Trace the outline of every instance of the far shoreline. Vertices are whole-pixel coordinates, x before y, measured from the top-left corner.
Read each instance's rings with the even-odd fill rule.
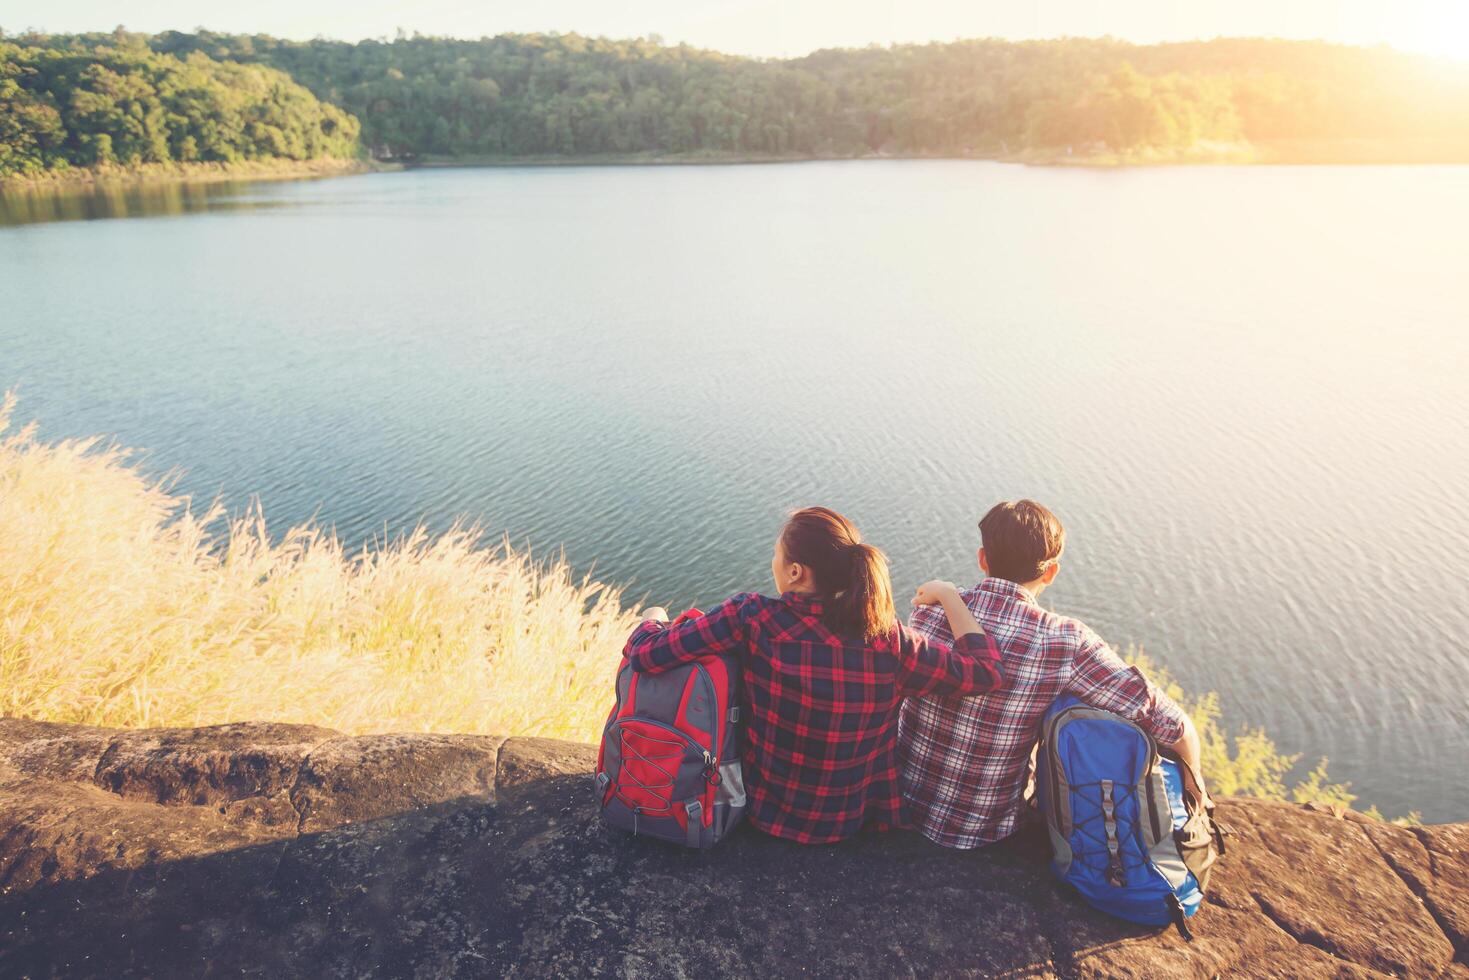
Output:
[[[239,181],[289,180],[339,176],[402,169],[401,165],[390,162],[365,159],[318,158],[311,160],[263,160],[228,162],[145,164],[133,167],[113,166],[94,168],[73,168],[34,175],[0,176],[0,192],[61,190],[181,183],[204,184]]]
[[[614,166],[706,166],[848,161],[950,160],[1007,163],[1038,167],[1076,167],[1094,169],[1114,169],[1165,166],[1250,165],[1329,166],[1393,165],[1469,165],[1469,138],[1422,141],[1350,140],[1279,140],[1254,143],[1201,144],[1184,149],[1146,148],[1118,153],[1101,148],[1058,148],[1012,152],[1000,147],[987,152],[949,153],[788,154],[715,153],[703,152],[682,154],[652,153],[505,156],[501,155],[424,156],[400,161],[404,169]]]
[[[497,155],[428,156],[402,161],[404,169],[641,166],[657,167],[758,165],[827,162],[949,161],[1005,163],[1039,167],[1072,166],[1103,168],[1191,163],[1248,163],[1237,150],[1227,156],[1220,154],[1073,154],[1057,151],[1036,151],[1023,153],[910,153],[824,154],[767,154],[702,152],[683,154],[639,153],[617,154],[501,156]]]
[[[725,166],[849,161],[962,161],[1004,163],[1026,166],[1106,170],[1186,166],[1392,166],[1469,165],[1469,137],[1453,139],[1406,141],[1366,140],[1281,140],[1256,143],[1202,144],[1185,149],[1146,148],[1118,153],[1101,148],[1057,148],[1012,152],[1000,147],[988,152],[950,153],[780,154],[721,152],[503,156],[499,155],[426,156],[394,159],[370,158],[151,164],[132,167],[75,168],[36,175],[0,177],[0,193],[19,193],[157,185],[309,179],[419,169],[656,166]]]

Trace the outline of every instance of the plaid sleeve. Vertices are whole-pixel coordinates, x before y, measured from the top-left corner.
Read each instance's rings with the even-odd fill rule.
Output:
[[[1088,631],[1074,660],[1072,677],[1067,690],[1090,705],[1120,714],[1140,725],[1162,745],[1171,745],[1183,737],[1186,716],[1175,701],[1149,681],[1138,668],[1124,663],[1100,637]]]
[[[967,633],[959,637],[951,647],[945,643],[929,639],[911,629],[898,626],[897,651],[899,666],[898,683],[906,695],[917,697],[936,695],[968,696],[992,691],[1002,683],[999,649],[988,634]]]
[[[919,605],[914,607],[909,619],[909,628],[924,638],[952,645],[953,639],[947,617],[940,605]]]
[[[745,641],[745,613],[751,594],[741,594],[730,598],[706,614],[695,616],[673,625],[653,620],[645,621],[635,628],[624,647],[623,655],[631,661],[634,669],[641,672],[656,673],[688,661],[734,648]]]

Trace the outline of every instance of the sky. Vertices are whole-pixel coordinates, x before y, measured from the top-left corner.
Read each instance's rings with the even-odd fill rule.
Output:
[[[797,56],[819,48],[992,36],[1012,39],[1108,35],[1144,43],[1229,36],[1316,38],[1351,44],[1387,44],[1407,50],[1469,60],[1469,0],[419,0],[254,0],[250,3],[192,0],[0,0],[0,27],[13,34],[31,28],[54,32],[109,30],[119,24],[136,31],[209,29],[303,39],[319,36],[348,40],[393,36],[397,30],[470,38],[510,32],[556,31],[615,37],[660,36],[666,41],[762,57]]]

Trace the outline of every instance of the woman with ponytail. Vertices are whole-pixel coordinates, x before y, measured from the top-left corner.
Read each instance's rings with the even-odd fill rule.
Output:
[[[737,594],[711,611],[669,624],[663,608],[648,609],[623,650],[637,671],[654,673],[717,652],[736,651],[741,657],[750,716],[742,754],[751,823],[768,834],[804,843],[830,843],[850,837],[865,825],[884,830],[902,823],[896,747],[898,712],[905,697],[966,696],[992,691],[1001,684],[999,652],[948,582],[929,582],[919,588],[913,603],[942,605],[956,639],[952,649],[919,636],[898,623],[886,561],[843,516],[827,508],[809,508],[792,514],[775,543],[772,570],[779,598],[752,593]]]

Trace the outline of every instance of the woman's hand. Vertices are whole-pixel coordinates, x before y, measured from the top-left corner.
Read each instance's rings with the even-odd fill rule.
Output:
[[[641,622],[651,621],[668,622],[669,618],[667,612],[663,607],[657,606],[653,606],[643,610],[641,614]]]
[[[925,606],[942,604],[946,598],[958,598],[958,590],[954,583],[941,580],[932,580],[919,586],[911,603],[916,606]]]

